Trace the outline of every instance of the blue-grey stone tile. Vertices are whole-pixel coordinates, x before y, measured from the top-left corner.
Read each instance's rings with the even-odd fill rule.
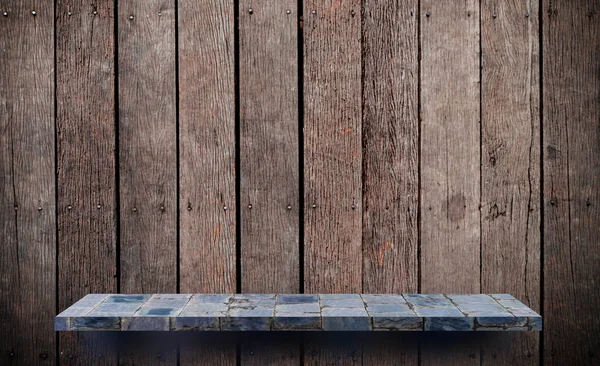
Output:
[[[275,308],[276,312],[300,313],[320,313],[320,307],[318,303],[305,303],[301,304],[278,304]]]
[[[63,311],[57,316],[68,317],[84,316],[86,315],[94,309],[91,307],[81,307],[71,306]]]
[[[508,328],[496,327],[476,327],[475,330],[479,332],[483,331],[487,332],[500,331],[504,332],[505,331],[529,331],[528,327],[512,327]]]
[[[238,297],[237,296],[230,302],[230,307],[275,307],[275,298],[259,297]]]
[[[240,308],[233,308],[229,310],[228,315],[230,317],[270,317],[274,316],[274,308],[254,308],[250,309]]]
[[[533,316],[529,317],[529,329],[533,331],[542,331],[543,329],[542,321],[542,317],[538,315],[539,316]]]
[[[474,318],[464,317],[424,317],[424,331],[469,331],[474,330]]]
[[[537,313],[518,300],[497,300],[501,305],[509,311],[516,316],[540,316]]]
[[[142,303],[109,303],[105,302],[95,308],[86,315],[91,316],[103,316],[101,317],[112,316],[120,317],[127,316],[132,316],[142,305]]]
[[[372,303],[367,305],[367,310],[369,314],[375,313],[388,312],[392,312],[403,313],[409,315],[415,315],[415,313],[410,309],[408,305],[404,303],[388,304],[382,304]]]
[[[509,294],[491,294],[492,297],[498,300],[517,300],[515,297]]]
[[[362,297],[364,301],[367,305],[370,304],[406,304],[406,301],[402,295],[382,294],[363,294]]]
[[[194,303],[223,303],[225,304],[230,302],[233,298],[233,294],[194,294],[189,302]]]
[[[469,294],[471,295],[463,294],[450,294],[446,295],[452,302],[458,305],[463,304],[497,304],[497,302],[494,298],[489,295],[483,294]]]
[[[331,307],[340,308],[364,308],[365,306],[364,302],[360,299],[335,299],[333,300],[320,300],[320,304],[322,308],[327,308]]]
[[[150,297],[149,301],[163,299],[180,299],[189,300],[192,296],[194,294],[155,294]]]
[[[423,318],[415,316],[410,316],[402,315],[394,313],[381,313],[372,315],[373,329],[383,329],[399,331],[423,331]]]
[[[464,314],[454,307],[450,308],[451,307],[416,307],[416,305],[413,309],[418,316],[425,317],[445,317],[443,318],[452,317],[464,317]]]
[[[322,317],[368,317],[367,311],[363,308],[323,308],[321,313]]]
[[[274,300],[276,298],[276,294],[235,294],[233,299],[237,299],[258,300],[263,300],[270,299]]]
[[[122,318],[121,330],[126,331],[168,331],[170,327],[169,326],[169,317],[165,316],[138,316],[134,317],[126,317]]]
[[[220,330],[220,322],[218,316],[179,316],[171,319],[171,330],[182,331],[195,331],[216,330]]]
[[[277,304],[289,304],[310,303],[318,303],[319,299],[317,295],[301,294],[281,294],[277,296]]]
[[[144,306],[138,310],[134,315],[136,317],[166,317],[175,316],[181,312],[182,308],[176,308],[154,307],[148,307]]]
[[[358,294],[319,294],[318,297],[322,300],[362,300],[361,296]]]
[[[75,330],[120,330],[121,326],[121,319],[118,317],[77,317],[71,319],[71,324],[70,329]]]
[[[328,331],[366,331],[371,330],[371,320],[364,309],[338,308],[324,308],[322,312],[322,329]]]
[[[518,327],[523,327],[527,326],[528,318],[524,317],[505,316],[501,317],[488,316],[484,317],[477,317],[476,321],[479,328],[480,327],[499,327],[503,328]]]
[[[94,307],[98,305],[104,301],[109,295],[107,294],[88,294],[74,304],[73,305],[73,306],[80,307]]]
[[[128,294],[120,294],[118,295],[109,295],[105,301],[105,303],[142,303],[146,301],[150,296],[150,295]]]
[[[229,308],[228,304],[218,303],[189,303],[183,308],[182,314],[187,313],[191,314],[192,313],[220,312],[227,312]]]
[[[227,317],[221,319],[221,330],[238,331],[266,331],[270,330],[272,318],[270,317],[244,317],[237,316],[233,317]]]
[[[485,316],[492,317],[511,316],[513,315],[501,306],[497,304],[460,304],[456,306],[460,309],[459,310],[468,316]]]
[[[408,303],[415,307],[454,307],[451,301],[442,294],[403,294],[403,296]]]
[[[313,315],[311,316],[308,314],[301,316],[296,316],[293,314],[277,314],[273,319],[273,324],[272,326],[273,330],[316,330],[321,329],[321,317]]]
[[[69,331],[70,329],[70,320],[72,319],[66,316],[65,317],[57,316],[56,318],[55,316],[54,329],[56,331]]]

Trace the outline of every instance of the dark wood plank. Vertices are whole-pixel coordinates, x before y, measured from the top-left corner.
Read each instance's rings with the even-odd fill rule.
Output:
[[[56,4],[57,117],[58,155],[58,270],[59,312],[89,293],[117,293],[116,228],[116,161],[115,100],[114,96],[115,80],[114,10],[113,1],[105,0],[91,5],[86,1],[73,1],[59,0]],[[99,364],[116,364],[117,353],[103,335],[61,332],[60,337],[60,360],[62,364],[75,364],[88,365],[92,360]]]
[[[178,5],[179,64],[180,148],[179,152],[180,170],[180,193],[179,202],[181,209],[180,224],[180,290],[184,293],[234,293],[236,289],[236,253],[235,146],[234,23],[234,0],[226,0],[203,2],[192,0],[179,0]],[[220,340],[216,342],[206,339],[198,343],[192,339],[181,344],[180,359],[182,365],[234,365],[236,361],[236,342]]]
[[[243,0],[239,2],[240,116],[240,163],[241,185],[240,189],[241,229],[241,292],[267,292],[294,293],[299,291],[299,224],[298,91],[297,4],[295,0],[273,1],[257,1]],[[241,364],[246,365],[293,365],[299,363],[299,344],[280,344],[276,346],[252,344],[244,342],[241,347]]]
[[[544,365],[596,365],[600,356],[600,288],[598,280],[600,273],[600,252],[598,242],[600,235],[600,107],[600,21],[600,4],[596,1],[543,1],[543,144],[544,270]]]
[[[305,257],[304,284],[306,293],[358,293],[362,291],[362,162],[361,53],[361,2],[351,2],[310,0],[304,2],[304,118],[305,218]],[[305,358],[306,364],[350,364],[362,362],[362,350],[358,347],[328,347],[313,343],[306,346]]]
[[[384,1],[370,0],[364,2],[362,31],[363,37],[363,224],[363,293],[418,293],[418,205],[419,193],[418,160],[419,149],[418,90],[419,76],[418,53],[418,1],[388,3]],[[416,342],[404,342],[400,345],[368,343],[363,346],[364,362],[373,365],[391,365],[401,361],[402,365],[418,364],[418,348]]]
[[[0,266],[2,275],[0,283],[0,350],[0,365],[27,365],[50,364],[55,362],[56,338],[53,328],[53,319],[56,309],[56,268],[55,165],[54,161],[55,143],[54,102],[54,10],[52,5],[40,0],[6,1],[0,5],[0,23],[0,188],[0,223],[1,227]]]
[[[136,1],[118,2],[118,47],[119,128],[121,282],[121,291],[125,293],[174,293],[177,289],[177,211],[176,100],[176,81],[175,3],[169,0]],[[127,364],[175,363],[177,350],[168,343],[156,342],[154,349],[150,342],[145,349],[122,352],[120,362]]]
[[[421,136],[421,282],[421,292],[476,293],[480,292],[480,161],[479,38],[479,0],[469,0],[462,2],[442,2],[434,0],[423,0],[421,4],[421,109],[422,113]],[[463,365],[480,364],[479,344],[470,342],[437,351],[437,345],[424,342],[421,352],[422,365]]]
[[[538,1],[513,0],[509,1],[485,0],[481,2],[482,82],[482,168],[481,232],[482,242],[482,292],[487,293],[511,293],[538,312],[540,303],[540,151],[539,88],[540,83],[538,9]],[[514,336],[502,337],[483,344],[482,365],[539,365],[539,334],[535,332],[524,332]]]

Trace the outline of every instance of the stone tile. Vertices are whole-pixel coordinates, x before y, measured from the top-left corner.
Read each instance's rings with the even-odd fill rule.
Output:
[[[361,298],[357,299],[342,299],[324,300],[320,300],[320,304],[322,308],[334,307],[335,308],[363,308],[364,310],[365,305]]]
[[[317,295],[299,294],[279,294],[276,299],[278,304],[289,304],[310,303],[318,303],[319,299]]]
[[[254,308],[250,309],[240,308],[233,308],[228,311],[228,317],[274,317],[274,308]]]
[[[515,297],[509,294],[491,294],[492,297],[498,300],[517,300]]]
[[[397,303],[395,304],[367,304],[367,311],[369,314],[386,312],[387,313],[391,312],[402,313],[405,315],[409,315],[416,316],[416,314],[411,310],[407,304],[403,303]]]
[[[413,309],[418,316],[425,317],[445,317],[443,318],[452,317],[457,317],[459,318],[464,317],[464,314],[454,307],[416,307],[416,305]]]
[[[529,317],[529,330],[536,331],[542,331],[543,329],[542,321],[542,317],[538,315],[539,316],[533,316]]]
[[[171,319],[170,323],[171,325],[170,329],[177,331],[197,331],[216,330],[220,330],[220,319],[221,315],[217,316],[210,316],[210,314],[205,314],[205,316],[179,316]]]
[[[406,301],[414,307],[455,307],[452,303],[448,298],[441,294],[402,294]]]
[[[57,331],[67,331],[71,330],[71,325],[70,327],[71,322],[71,318],[67,316],[61,317],[62,316],[57,316],[56,318],[55,316],[54,326],[54,330]]]
[[[423,318],[412,315],[414,316],[407,316],[402,314],[394,313],[378,313],[372,315],[372,321],[374,329],[384,329],[398,331],[423,331]]]
[[[229,317],[223,318],[221,320],[221,329],[231,331],[267,331],[271,329],[271,325],[272,317],[249,317],[237,316],[233,317]]]
[[[150,296],[150,295],[128,294],[120,294],[118,295],[109,295],[106,299],[104,303],[142,303],[146,301]]]
[[[121,319],[118,317],[78,317],[74,318],[71,318],[71,322],[70,329],[75,330],[121,330]]]
[[[194,294],[190,300],[190,303],[221,303],[225,304],[230,302],[233,298],[233,294]]]
[[[176,316],[180,313],[182,309],[181,307],[177,308],[165,307],[158,307],[142,306],[134,315],[134,317],[169,317]]]
[[[489,295],[485,294],[474,294],[470,295],[466,294],[450,294],[446,295],[453,303],[458,305],[463,304],[497,304],[497,302],[494,298]]]
[[[319,315],[311,314],[305,314],[301,316],[298,316],[294,314],[283,313],[281,314],[277,314],[273,319],[272,330],[317,330],[321,329],[321,318]]]
[[[189,302],[183,309],[182,314],[202,313],[211,312],[222,312],[224,313],[228,311],[229,307],[227,304],[219,303],[193,303]]]
[[[169,317],[163,316],[136,316],[134,317],[126,317],[122,318],[121,326],[121,330],[126,331],[166,331],[170,330],[170,322]]]
[[[318,303],[304,303],[302,304],[279,304],[275,306],[275,310],[278,314],[280,312],[293,313],[315,313],[320,314],[320,307]]]
[[[319,294],[318,296],[320,300],[362,300],[361,296],[358,294]]]
[[[406,304],[406,301],[402,295],[381,294],[363,294],[362,297],[363,301],[367,304],[395,304],[399,303]]]
[[[276,298],[276,294],[234,294],[234,299],[258,300],[274,299],[273,300]]]
[[[524,317],[505,316],[501,317],[487,316],[485,317],[477,317],[476,320],[477,327],[486,327],[484,328],[493,327],[507,328],[522,327],[526,327],[528,322],[528,318]]]
[[[474,318],[464,317],[424,317],[424,331],[469,331],[474,330]]]

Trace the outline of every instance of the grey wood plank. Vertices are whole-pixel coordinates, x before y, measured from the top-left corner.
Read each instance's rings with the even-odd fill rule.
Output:
[[[277,1],[259,1],[241,0],[239,4],[239,10],[240,156],[241,262],[241,292],[286,292],[293,293],[299,291],[299,226],[298,91],[297,2],[293,0]],[[242,365],[291,365],[299,363],[299,344],[278,344],[273,346],[242,342],[240,360]]]
[[[377,0],[367,0],[363,5],[362,47],[363,53],[363,181],[363,292],[368,293],[391,293],[414,292],[418,291],[418,256],[419,144],[418,88],[419,76],[418,1],[398,2],[391,3]],[[363,347],[364,362],[374,365],[391,365],[398,362],[407,365],[418,363],[418,343],[412,340],[392,347],[388,344],[366,343]]]
[[[476,293],[480,291],[480,133],[479,40],[479,1],[449,2],[443,1],[423,0],[420,9],[421,34],[421,193],[421,292]],[[437,345],[424,340],[421,349],[421,364],[426,365],[469,365],[480,364],[479,342],[466,342],[451,348],[437,349]]]
[[[481,2],[482,94],[481,106],[482,110],[482,159],[481,192],[482,292],[509,292],[539,311],[541,286],[540,279],[540,183],[540,85],[538,1],[513,0],[509,1],[485,0]],[[535,333],[523,333],[516,336],[504,337],[496,342],[484,342],[482,350],[482,365],[539,365],[539,335]]]
[[[304,285],[306,293],[326,292],[337,293],[362,292],[362,240],[362,156],[361,11],[361,2],[350,2],[309,0],[303,2],[304,64],[304,166],[305,192],[304,196],[305,254]],[[362,361],[362,349],[357,343],[341,347],[310,342],[305,348],[304,359],[306,364],[351,364]]]
[[[55,168],[54,153],[55,149],[54,98],[54,10],[52,5],[40,0],[6,1],[0,5],[3,13],[0,18],[0,228],[2,235],[0,250],[0,265],[2,276],[0,283],[0,350],[0,364],[11,365],[51,364],[55,362],[56,338],[52,328],[52,317],[56,309],[56,265]]]
[[[598,51],[600,47],[600,25],[598,19],[600,4],[596,1],[543,1],[543,147],[543,162],[544,256],[543,260],[544,286],[543,313],[548,319],[543,341],[545,365],[577,364],[586,365],[597,364],[600,352],[600,293],[598,284],[600,255],[598,240],[600,233],[600,109],[600,60]]]
[[[177,200],[176,109],[176,75],[175,2],[168,0],[133,1],[118,2],[118,48],[119,132],[121,290],[125,293],[162,292],[173,293],[177,291]],[[143,347],[123,348],[118,361],[123,364],[133,364],[176,363],[177,349],[171,343],[159,342],[149,342]]]
[[[57,134],[58,170],[58,269],[59,311],[63,310],[77,299],[89,293],[117,293],[117,263],[116,256],[117,230],[116,176],[115,86],[114,1],[101,1],[91,5],[87,2],[58,0],[56,4]],[[60,363],[71,365],[88,365],[91,359],[100,364],[116,364],[117,353],[102,335],[83,333],[60,333]]]
[[[179,206],[184,209],[180,211],[180,289],[182,293],[199,292],[233,293],[236,289],[236,218],[235,179],[235,123],[234,0],[226,0],[201,2],[189,0],[178,0],[179,70],[179,132],[180,189]],[[236,345],[234,341],[190,338],[181,343],[180,356],[180,365],[236,365]],[[188,204],[193,210],[187,210]]]

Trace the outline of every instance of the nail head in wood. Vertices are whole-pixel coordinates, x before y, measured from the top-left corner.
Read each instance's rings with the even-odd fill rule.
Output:
[[[253,9],[251,8],[248,9],[249,14],[253,14]]]
[[[313,10],[311,13],[314,15],[316,15],[317,11],[316,13],[316,10]]]
[[[495,13],[492,15],[494,19],[497,18],[497,14]]]
[[[287,208],[287,210],[291,210],[292,206],[291,208],[291,205],[288,205]]]
[[[227,206],[223,206],[223,210],[226,211],[228,210],[228,207]]]
[[[137,212],[137,208],[135,206],[133,209],[133,212]]]
[[[530,15],[530,14],[528,11],[526,14],[525,12],[525,17],[529,17]]]
[[[101,209],[101,205],[99,203],[97,206],[97,209]]]
[[[30,13],[34,16],[38,15],[37,14],[37,13],[35,10]]]
[[[253,205],[252,207],[252,204],[249,204],[248,207],[248,209],[252,209]]]
[[[133,14],[132,16],[131,14],[129,17],[130,20],[133,20],[134,18]]]
[[[40,206],[36,209],[38,209],[38,211],[42,211],[42,207]]]
[[[72,16],[72,13],[69,11],[67,14],[69,17]]]
[[[313,209],[317,207],[317,205],[316,204],[312,204],[312,207]]]
[[[8,14],[5,10],[3,13],[3,16],[7,17],[8,15]]]
[[[67,208],[68,210],[72,210],[72,205],[68,205]]]
[[[96,15],[99,13],[97,11],[93,11],[93,14]]]
[[[160,206],[160,210],[164,212],[165,211],[165,207],[164,206]]]
[[[286,9],[286,14],[290,14],[291,12],[292,11],[288,9],[287,11]]]
[[[430,12],[426,12],[426,17],[430,17],[431,13],[430,15]]]

